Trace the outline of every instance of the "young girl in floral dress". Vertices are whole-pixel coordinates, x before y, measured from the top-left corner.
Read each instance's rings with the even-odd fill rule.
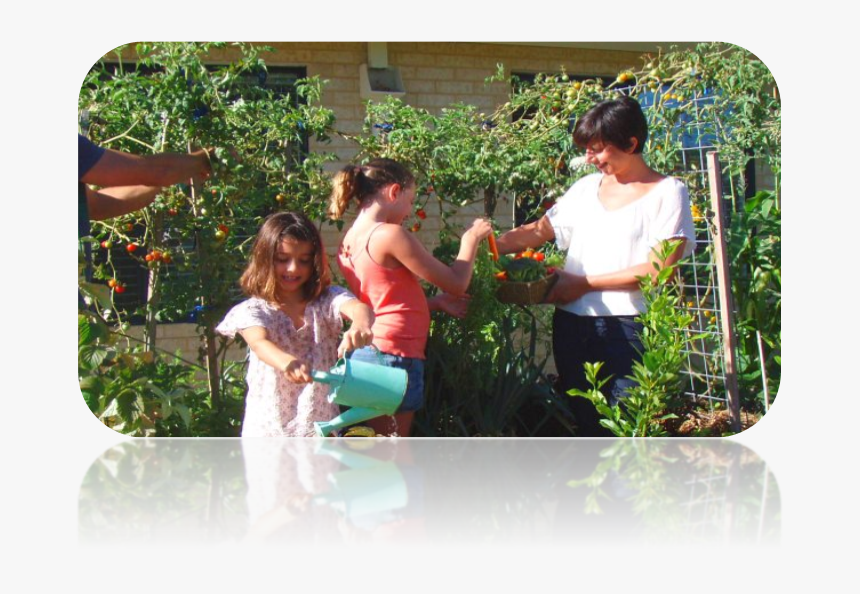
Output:
[[[365,303],[371,306],[375,315],[373,348],[356,349],[351,355],[352,359],[406,369],[408,377],[407,390],[400,408],[393,417],[380,417],[367,422],[378,434],[409,436],[414,413],[423,405],[423,365],[430,324],[430,310],[439,310],[458,317],[465,316],[467,303],[465,294],[471,279],[478,245],[493,229],[486,219],[475,219],[462,235],[459,255],[450,267],[437,259],[401,224],[412,211],[416,188],[415,178],[406,167],[391,159],[376,159],[360,166],[347,166],[335,176],[330,212],[333,218],[340,218],[353,200],[360,209],[357,218],[345,235],[338,254],[338,264],[351,290]],[[438,287],[444,292],[428,301],[420,284],[419,278]]]
[[[231,309],[215,330],[231,338],[239,333],[250,348],[247,376],[248,389],[242,436],[283,436],[306,437],[314,435],[314,422],[329,421],[339,414],[338,406],[328,400],[330,389],[327,384],[311,381],[312,370],[328,371],[346,352],[371,344],[373,316],[372,310],[343,288],[331,285],[329,270],[320,235],[313,223],[302,213],[282,212],[268,217],[256,237],[250,261],[240,281],[243,290],[250,298]],[[343,318],[351,319],[352,323],[338,344],[343,328]]]

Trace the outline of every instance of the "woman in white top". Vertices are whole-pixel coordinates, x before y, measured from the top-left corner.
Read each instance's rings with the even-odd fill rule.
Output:
[[[643,347],[637,336],[642,326],[633,320],[645,309],[637,277],[655,273],[654,263],[670,264],[693,253],[695,238],[688,193],[682,182],[654,171],[644,161],[642,153],[648,132],[647,122],[637,101],[624,97],[599,103],[577,121],[573,134],[574,142],[586,150],[586,162],[600,170],[577,181],[540,220],[514,229],[500,236],[497,243],[500,253],[510,253],[540,246],[552,240],[567,253],[565,266],[547,301],[556,305],[553,323],[553,349],[560,389],[564,393],[573,388],[588,390],[583,367],[584,362],[603,361],[602,377],[613,376],[603,392],[614,406],[633,382],[627,378]],[[585,398],[574,397],[570,401],[578,436],[611,435],[599,423],[600,418],[594,406]],[[681,240],[681,244],[663,263],[654,251],[663,240]]]

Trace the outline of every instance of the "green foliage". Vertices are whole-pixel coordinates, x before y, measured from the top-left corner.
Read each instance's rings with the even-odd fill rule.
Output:
[[[631,378],[635,383],[617,406],[610,406],[600,388],[611,378],[599,378],[603,362],[585,363],[586,379],[592,387],[589,391],[571,390],[570,395],[588,398],[603,417],[599,422],[616,436],[637,437],[666,435],[665,422],[678,416],[674,413],[686,405],[681,396],[681,371],[685,363],[685,350],[696,337],[687,332],[694,320],[682,305],[679,285],[675,282],[677,275],[677,264],[657,267],[657,275],[640,278],[640,285],[646,305],[646,312],[636,318],[643,326],[640,336],[643,346],[641,360],[634,363]],[[677,248],[679,242],[664,242],[657,257],[662,261]]]
[[[781,212],[775,194],[771,192],[760,192],[746,202],[744,211],[737,214],[728,233],[731,258],[733,265],[732,285],[738,313],[737,336],[739,344],[739,376],[742,395],[755,395],[746,399],[745,405],[754,409],[763,408],[762,368],[759,355],[759,340],[762,350],[766,351],[764,365],[770,395],[775,394],[779,386],[781,342]]]
[[[501,256],[499,260],[499,268],[506,272],[506,280],[514,282],[531,282],[539,280],[546,276],[546,268],[544,264],[531,258],[514,258],[507,256]]]
[[[91,411],[106,425],[121,433],[137,436],[238,436],[245,385],[230,367],[225,370],[224,384],[231,388],[225,392],[224,406],[215,411],[209,394],[200,380],[202,368],[175,355],[155,353],[138,345],[130,348],[123,345],[130,337],[110,329],[104,319],[90,310],[84,310],[78,315],[79,335],[79,384],[83,397]]]
[[[560,406],[543,371],[546,362],[538,357],[538,342],[548,336],[545,318],[523,309],[499,303],[494,297],[497,282],[494,277],[495,265],[487,251],[481,250],[478,255],[475,271],[469,290],[471,297],[467,317],[459,319],[442,314],[434,314],[428,343],[425,370],[425,406],[415,417],[416,435],[433,436],[473,436],[532,435]],[[447,262],[456,254],[456,242],[449,239],[433,252],[437,257]]]

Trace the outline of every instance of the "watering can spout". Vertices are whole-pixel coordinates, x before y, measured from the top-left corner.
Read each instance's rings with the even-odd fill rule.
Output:
[[[334,403],[351,408],[330,421],[313,423],[316,436],[324,437],[345,427],[376,417],[394,414],[401,404],[406,391],[408,378],[405,370],[381,365],[346,359],[339,365],[332,368],[330,372],[313,371],[312,376],[315,381],[331,384],[333,388],[329,400]]]
[[[330,435],[332,432],[339,431],[344,428],[382,415],[378,409],[366,408],[352,407],[330,421],[326,422],[315,422],[314,425],[315,432],[318,437],[324,437]]]

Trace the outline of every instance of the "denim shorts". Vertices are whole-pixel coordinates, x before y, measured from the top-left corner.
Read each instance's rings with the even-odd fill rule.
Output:
[[[424,361],[420,359],[403,357],[378,351],[375,347],[366,347],[350,352],[348,358],[363,362],[379,364],[390,367],[403,369],[407,371],[407,389],[403,400],[396,413],[413,412],[422,408],[424,399]]]

